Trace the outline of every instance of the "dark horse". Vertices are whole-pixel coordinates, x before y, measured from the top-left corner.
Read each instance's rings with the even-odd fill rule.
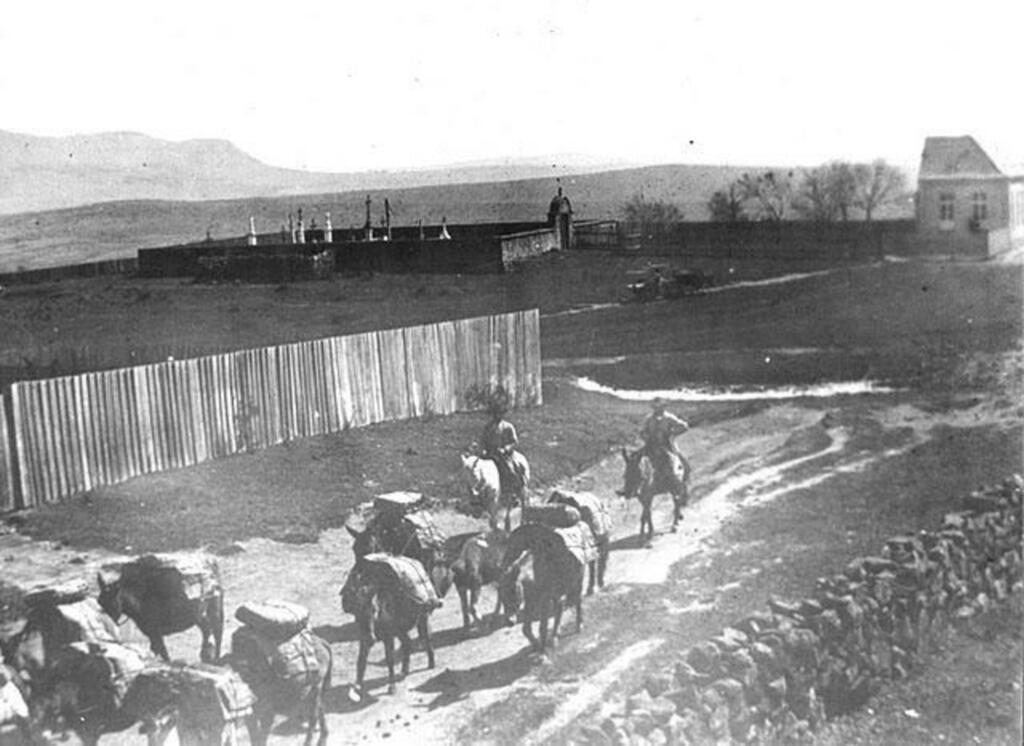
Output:
[[[544,654],[548,644],[548,618],[553,620],[551,638],[557,636],[564,602],[568,601],[576,610],[576,631],[582,629],[582,588],[584,577],[584,565],[567,547],[554,530],[541,524],[527,523],[518,528],[510,535],[503,565],[507,576],[502,579],[502,595],[507,597],[509,585],[521,587],[522,609],[520,613],[523,634],[535,650]],[[538,623],[539,640],[532,630],[533,620]]]
[[[652,459],[643,448],[632,452],[622,449],[622,455],[625,461],[624,488],[617,493],[625,498],[637,497],[642,505],[639,538],[641,545],[654,537],[654,530],[651,506],[654,496],[661,494],[669,494],[674,501],[672,531],[676,531],[679,523],[682,518],[681,511],[688,501],[688,482],[691,469],[687,461],[679,454],[671,454],[678,460],[674,465],[667,459],[662,467],[658,468]]]
[[[407,594],[379,563],[360,558],[353,568],[340,592],[343,611],[355,616],[359,637],[359,646],[356,670],[356,691],[362,693],[369,651],[377,640],[383,643],[388,671],[388,694],[395,694],[395,638],[401,642],[402,676],[408,675],[410,667],[411,647],[410,631],[415,627],[427,655],[428,668],[435,668],[435,658],[429,630],[429,614],[440,605],[440,601],[421,603]]]
[[[162,636],[198,626],[202,634],[200,657],[203,662],[212,662],[220,657],[224,620],[223,594],[218,565],[211,559],[203,560],[203,571],[209,579],[199,597],[189,597],[182,576],[175,568],[141,565],[138,561],[117,566],[106,566],[98,573],[99,605],[118,624],[124,616],[130,618],[150,641],[152,651],[166,661],[170,659]]]

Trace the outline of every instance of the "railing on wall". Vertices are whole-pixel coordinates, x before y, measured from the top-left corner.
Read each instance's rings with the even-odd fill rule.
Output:
[[[66,377],[17,383],[10,388],[11,432],[0,428],[0,445],[11,434],[3,453],[18,476],[4,496],[5,465],[0,457],[0,509],[31,507],[141,475],[271,446],[287,440],[330,433],[377,422],[453,412],[471,407],[466,395],[475,387],[502,385],[510,395],[513,407],[541,404],[539,313],[535,310],[338,337]]]

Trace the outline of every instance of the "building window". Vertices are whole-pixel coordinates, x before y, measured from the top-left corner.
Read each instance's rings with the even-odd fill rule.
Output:
[[[977,192],[972,195],[972,221],[979,222],[986,220],[988,216],[987,205],[987,194],[983,192]]]
[[[953,228],[954,214],[954,195],[951,193],[939,193],[939,226],[943,229],[948,230]]]

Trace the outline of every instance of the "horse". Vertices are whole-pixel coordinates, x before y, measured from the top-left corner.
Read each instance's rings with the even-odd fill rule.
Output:
[[[516,477],[516,484],[502,483],[501,474],[495,461],[469,452],[463,452],[460,456],[463,470],[470,485],[471,503],[479,506],[487,514],[491,529],[496,531],[498,524],[498,513],[502,504],[506,509],[504,527],[505,531],[511,531],[511,511],[517,502],[525,507],[527,503],[527,487],[531,478],[529,463],[521,453],[514,451],[510,459],[512,471]]]
[[[576,608],[576,632],[582,629],[583,619],[582,608],[583,564],[566,546],[554,530],[541,524],[529,523],[518,527],[510,536],[503,566],[504,574],[523,572],[525,566],[517,561],[526,553],[531,554],[532,578],[523,595],[522,626],[523,634],[534,648],[542,654],[546,651],[548,639],[548,618],[553,617],[552,638],[557,635],[564,599]],[[533,634],[531,624],[535,619],[539,624],[539,639]]]
[[[651,506],[654,496],[661,494],[669,494],[673,501],[673,521],[671,530],[675,532],[682,517],[681,511],[688,501],[688,481],[691,470],[689,464],[681,455],[673,454],[676,458],[675,468],[672,472],[658,467],[643,448],[629,453],[624,447],[621,452],[625,462],[624,487],[616,493],[627,499],[634,497],[638,498],[642,506],[640,522],[639,541],[641,545],[653,538],[654,530]]]
[[[415,627],[426,653],[428,670],[435,668],[435,658],[429,630],[429,615],[441,602],[423,604],[404,593],[397,583],[383,573],[377,564],[361,558],[357,561],[340,592],[342,610],[355,616],[359,635],[359,648],[357,658],[355,692],[362,692],[369,652],[376,640],[383,643],[388,671],[388,694],[395,694],[394,647],[396,638],[401,642],[402,676],[407,676],[410,669],[411,647],[410,631]]]
[[[415,560],[422,564],[439,596],[443,598],[451,586],[453,578],[445,558],[445,548],[422,543],[416,528],[405,521],[400,521],[390,530],[388,539],[384,539],[372,524],[361,531],[346,523],[346,529],[353,538],[353,552],[357,560],[369,554],[383,552],[404,556]]]
[[[453,582],[458,592],[463,620],[463,628],[467,633],[473,624],[480,622],[476,608],[482,586],[500,583],[503,571],[503,562],[507,548],[508,534],[498,529],[488,532],[478,532],[459,535],[449,540],[453,550],[454,557],[449,566]],[[502,608],[502,600],[500,595],[495,610],[495,616],[499,616]],[[509,607],[505,605],[506,619],[511,611]]]
[[[127,615],[149,640],[152,651],[167,662],[170,658],[163,639],[164,635],[180,632],[196,625],[202,634],[200,656],[202,662],[212,662],[220,657],[224,623],[224,600],[217,563],[210,560],[205,563],[205,571],[210,572],[211,585],[197,598],[189,598],[185,591],[181,575],[170,568],[152,568],[154,572],[133,571],[127,574],[123,571],[129,567],[139,567],[134,564],[104,567],[98,574],[99,593],[98,600],[104,611],[118,624]]]

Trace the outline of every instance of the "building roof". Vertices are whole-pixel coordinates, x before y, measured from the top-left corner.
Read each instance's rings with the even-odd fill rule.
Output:
[[[926,137],[918,178],[932,178],[955,177],[982,178],[1003,177],[1004,175],[989,156],[970,135],[954,137]]]

